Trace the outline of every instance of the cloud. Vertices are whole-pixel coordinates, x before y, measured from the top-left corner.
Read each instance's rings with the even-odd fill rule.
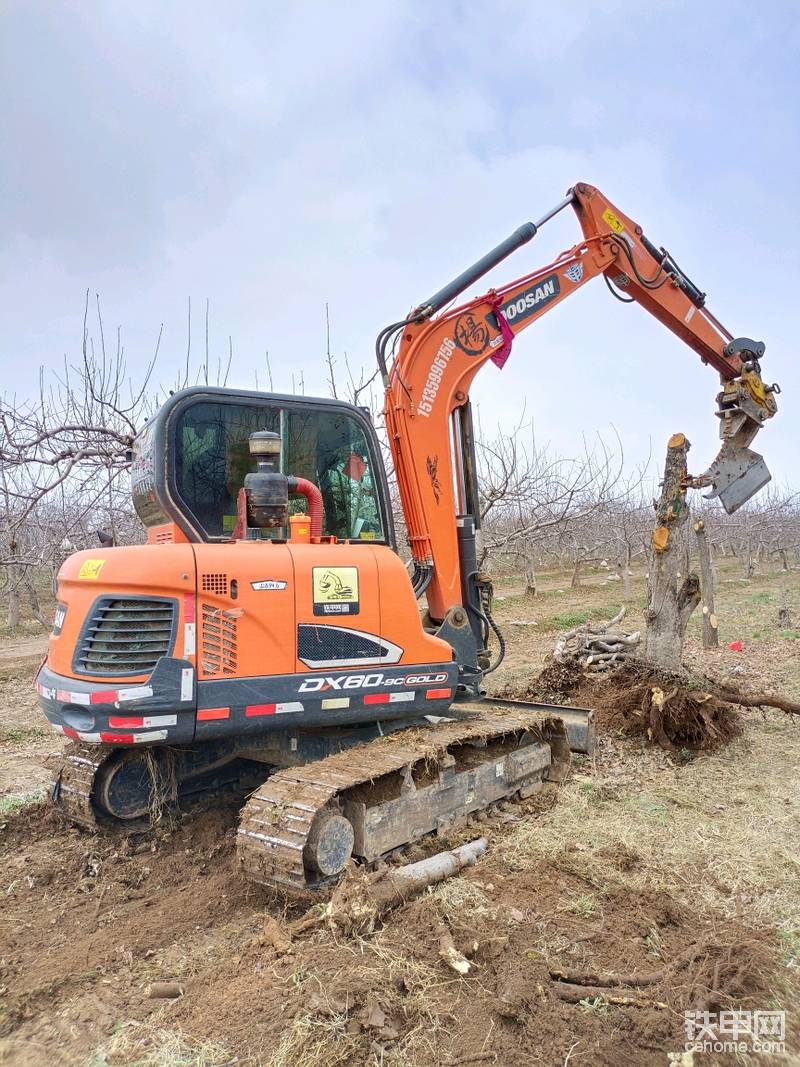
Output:
[[[6,383],[23,391],[35,385],[35,366],[56,367],[65,352],[78,352],[84,290],[101,292],[108,324],[122,324],[130,361],[145,363],[163,321],[163,376],[168,381],[185,357],[187,297],[193,296],[195,344],[209,297],[212,355],[234,348],[234,381],[250,387],[267,348],[281,388],[302,372],[309,389],[324,390],[324,306],[331,308],[334,346],[355,364],[371,365],[373,336],[519,225],[553,205],[576,179],[599,185],[709,291],[709,305],[737,333],[763,335],[768,344],[767,372],[788,386],[799,385],[792,346],[797,208],[789,177],[796,170],[797,95],[792,53],[798,22],[777,13],[773,33],[743,5],[659,3],[639,12],[624,4],[538,5],[508,0],[490,6],[405,0],[390,5],[300,3],[289,5],[178,3],[16,5],[7,20],[2,69],[7,173],[0,191],[7,221],[3,255]],[[540,436],[568,453],[584,433],[614,423],[634,460],[681,427],[705,456],[715,448],[714,377],[683,345],[642,312],[614,303],[599,282],[527,332],[502,374],[489,368],[475,386],[484,424],[511,418],[509,396],[526,400]],[[580,235],[567,212],[486,282],[505,281],[551,259]],[[783,415],[763,435],[763,448],[779,474],[792,470],[791,418]]]

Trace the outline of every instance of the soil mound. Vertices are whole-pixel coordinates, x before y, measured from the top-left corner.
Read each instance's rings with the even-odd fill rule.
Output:
[[[741,733],[740,719],[733,706],[692,685],[685,677],[655,668],[645,663],[630,662],[602,675],[587,675],[576,664],[559,664],[554,662],[547,665],[525,690],[524,699],[556,703],[567,702],[595,708],[599,730],[623,732],[626,736],[645,736],[671,753],[695,753],[712,751]]]

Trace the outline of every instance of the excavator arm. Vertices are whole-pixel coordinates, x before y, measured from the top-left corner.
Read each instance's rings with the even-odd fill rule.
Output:
[[[691,481],[695,487],[709,486],[731,513],[771,478],[762,458],[747,448],[765,420],[775,414],[777,386],[765,386],[758,363],[765,350],[763,343],[735,337],[705,308],[705,296],[665,249],[654,246],[639,226],[590,185],[578,184],[538,222],[526,224],[401,321],[382,330],[375,347],[385,389],[384,412],[415,569],[413,584],[418,596],[426,591],[431,619],[444,621],[450,611],[461,617],[465,606],[476,638],[488,628],[476,565],[475,532],[481,522],[469,396],[476,373],[490,360],[501,367],[510,355],[517,335],[600,274],[619,299],[641,304],[719,373],[723,387],[717,398],[722,449],[707,471]],[[547,266],[458,306],[451,306],[457,296],[519,247],[531,240],[541,226],[569,205],[576,211],[584,238]],[[388,368],[390,346],[396,355]]]

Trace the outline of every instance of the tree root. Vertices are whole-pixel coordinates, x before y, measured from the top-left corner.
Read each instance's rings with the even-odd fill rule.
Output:
[[[613,993],[596,986],[582,986],[559,983],[554,986],[554,991],[559,998],[569,1003],[580,1003],[586,1000],[593,1000],[600,998],[607,1003],[619,1006],[666,1009],[668,1005],[664,1002],[635,995],[629,995],[618,993]]]

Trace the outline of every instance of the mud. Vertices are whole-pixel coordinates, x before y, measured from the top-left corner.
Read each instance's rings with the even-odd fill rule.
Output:
[[[0,866],[3,870],[1,1063],[79,1065],[124,1023],[179,1029],[235,1050],[239,1063],[378,1063],[402,1049],[408,1063],[448,1065],[483,1052],[497,1064],[562,1064],[572,1047],[571,1063],[664,1065],[664,1049],[681,1048],[683,1007],[763,1004],[771,980],[770,932],[737,920],[721,920],[713,924],[681,907],[666,893],[607,887],[601,914],[577,913],[567,905],[595,887],[591,870],[566,853],[514,872],[491,854],[465,877],[402,905],[368,938],[343,938],[322,925],[291,942],[290,921],[299,917],[278,898],[245,884],[233,861],[236,807],[193,812],[143,838],[109,838],[66,829],[44,804],[6,818],[0,837]],[[601,990],[586,1004],[565,1003],[550,970],[651,972],[683,957],[687,960],[647,992],[640,1007],[610,1007]],[[447,969],[438,951],[442,937],[448,935],[473,966],[464,979]],[[148,986],[163,980],[179,980],[185,995],[167,1002],[147,998]],[[512,822],[500,814],[488,832],[496,850]],[[141,1063],[141,1046],[104,1062]],[[284,1042],[286,1059],[271,1060]],[[619,855],[621,868],[636,858]]]

